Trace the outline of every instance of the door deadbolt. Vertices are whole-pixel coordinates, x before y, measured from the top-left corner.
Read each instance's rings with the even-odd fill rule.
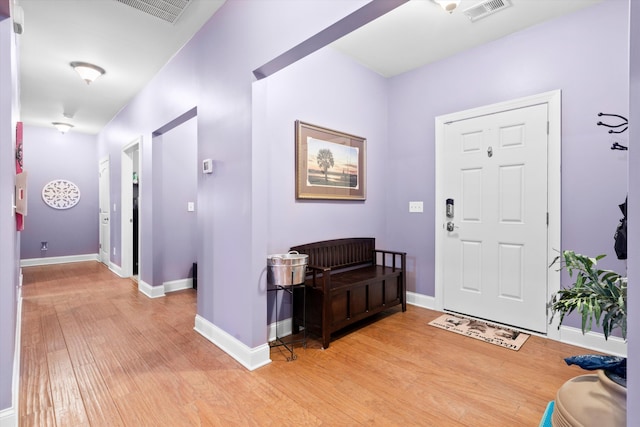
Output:
[[[487,150],[488,157],[492,157],[493,153],[493,150],[491,146],[489,146]]]

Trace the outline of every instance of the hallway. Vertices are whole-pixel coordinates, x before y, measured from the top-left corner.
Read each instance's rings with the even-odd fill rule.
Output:
[[[560,384],[584,371],[564,365],[562,357],[584,353],[583,349],[532,336],[518,353],[426,326],[439,313],[411,306],[405,314],[395,310],[376,322],[337,339],[328,350],[322,350],[317,340],[310,338],[307,349],[297,349],[298,360],[289,363],[278,349],[271,350],[272,363],[251,373],[193,330],[197,294],[189,289],[152,300],[139,293],[131,280],[118,278],[99,262],[82,263],[24,268],[20,402],[20,426],[67,426],[316,425],[422,425],[471,426],[536,425]]]

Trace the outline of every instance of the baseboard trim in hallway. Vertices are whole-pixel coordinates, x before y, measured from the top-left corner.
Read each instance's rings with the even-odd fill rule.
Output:
[[[199,315],[195,315],[195,325],[194,330],[207,339],[233,358],[250,371],[254,370],[270,363],[270,346],[266,344],[253,348],[247,346],[239,340],[213,324]]]
[[[0,411],[0,427],[14,427],[18,425],[16,411],[14,408],[9,408],[4,410]]]
[[[20,295],[17,307],[16,328],[16,333],[14,355],[12,387],[12,407],[0,410],[0,427],[14,427],[19,425],[17,416],[19,403],[20,373],[21,348],[22,344],[21,339],[22,309],[22,298]]]
[[[20,262],[20,266],[23,267],[35,266],[48,265],[70,263],[76,262],[93,261],[99,261],[99,254],[84,254],[82,255],[65,256],[21,259]]]

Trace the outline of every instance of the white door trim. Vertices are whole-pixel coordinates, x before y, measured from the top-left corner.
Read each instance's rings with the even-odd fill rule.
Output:
[[[544,103],[548,104],[549,123],[548,152],[548,195],[549,219],[547,252],[549,263],[560,253],[561,229],[561,98],[561,90],[557,90],[544,93],[489,105],[441,116],[435,117],[435,174],[436,178],[435,209],[435,308],[441,312],[444,308],[443,257],[444,235],[442,228],[445,223],[444,194],[442,180],[443,172],[442,168],[444,148],[444,126],[448,123],[466,119]],[[560,289],[560,272],[553,268],[549,268],[547,272],[548,289],[547,301]],[[557,318],[553,324],[547,327],[547,336],[554,339],[559,340],[560,336],[558,329]]]
[[[121,159],[121,266],[121,276],[130,278],[133,274],[133,238],[132,229],[129,225],[132,220],[133,204],[133,190],[132,186],[133,166],[133,159],[132,155],[135,150],[141,151],[142,139],[142,135],[122,148]],[[139,195],[141,193],[142,180],[140,164],[140,155],[138,155],[139,187]],[[138,211],[138,230],[140,230],[141,206],[139,196]],[[139,254],[142,243],[138,238],[138,244]],[[140,259],[138,256],[138,273],[140,273]]]
[[[109,235],[104,237],[102,227],[101,208],[103,204],[102,197],[106,197],[106,204],[109,215],[109,223],[111,215],[110,208],[110,159],[109,156],[99,159],[98,168],[99,175],[104,164],[107,163],[107,169],[109,172],[109,177],[106,182],[102,181],[102,178],[99,176],[99,241],[100,247],[98,253],[98,257],[101,262],[108,266],[111,264],[110,258],[111,250],[111,226],[109,225]],[[106,246],[107,260],[103,259],[103,250],[102,245],[104,245],[106,240]],[[103,194],[102,184],[106,186],[105,193],[107,194]]]

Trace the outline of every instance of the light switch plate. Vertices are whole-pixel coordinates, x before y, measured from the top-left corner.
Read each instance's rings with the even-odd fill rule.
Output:
[[[423,202],[421,201],[410,201],[409,204],[409,212],[414,213],[419,213],[423,212]]]
[[[187,210],[190,212],[194,212],[195,210],[195,206],[194,202],[188,202],[188,205]]]
[[[212,159],[204,159],[202,165],[202,170],[204,174],[212,174],[213,172],[213,163]]]

